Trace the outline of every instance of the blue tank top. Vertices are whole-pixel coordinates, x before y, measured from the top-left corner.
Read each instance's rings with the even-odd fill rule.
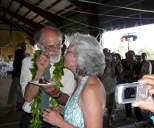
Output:
[[[73,125],[78,128],[84,128],[84,124],[83,113],[80,108],[78,104],[78,99],[83,88],[88,78],[88,76],[85,76],[85,78],[84,76],[80,82],[79,86],[75,92],[72,96],[69,101],[66,105],[64,109],[64,120],[65,120]]]

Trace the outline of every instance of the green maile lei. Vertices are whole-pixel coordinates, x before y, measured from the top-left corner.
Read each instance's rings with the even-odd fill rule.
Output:
[[[42,91],[43,91],[41,87],[39,90],[39,91],[38,95],[34,98],[34,102],[31,104],[32,118],[30,122],[29,128],[41,128],[41,125],[42,121],[40,120],[41,106],[41,99]],[[64,58],[62,55],[61,58],[59,62],[55,64],[54,65],[55,68],[53,72],[53,77],[51,79],[55,81],[56,81],[56,86],[59,88],[63,87],[63,84],[60,82],[61,78],[64,74],[63,70],[64,66]],[[34,62],[32,68],[30,68],[30,70],[32,74],[32,77],[33,79],[36,74],[37,68],[35,61],[38,55],[39,56],[41,54],[41,50],[36,50],[34,54],[34,58],[31,60]],[[54,99],[50,97],[49,100],[49,105],[52,105],[54,107],[59,105],[57,101]],[[51,128],[55,128],[57,127],[53,127]]]

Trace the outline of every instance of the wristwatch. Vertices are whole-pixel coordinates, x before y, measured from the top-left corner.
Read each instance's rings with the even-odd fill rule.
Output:
[[[57,94],[52,96],[53,98],[57,99],[61,97],[62,96],[62,92],[59,90]]]

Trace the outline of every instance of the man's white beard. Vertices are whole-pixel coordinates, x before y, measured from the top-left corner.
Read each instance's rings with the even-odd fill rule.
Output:
[[[52,64],[59,62],[60,60],[61,55],[61,51],[57,51],[59,52],[50,52],[49,55],[51,56],[50,59],[50,63],[54,63]]]

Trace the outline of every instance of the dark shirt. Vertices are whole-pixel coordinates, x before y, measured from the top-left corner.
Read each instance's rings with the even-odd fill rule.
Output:
[[[133,82],[137,81],[137,72],[138,70],[136,61],[130,62],[132,63],[128,62],[129,61],[125,59],[124,58],[121,62],[123,66],[123,82],[125,83],[129,82]]]
[[[12,78],[19,77],[20,77],[21,71],[22,61],[25,56],[24,51],[22,49],[18,49],[15,51],[15,55],[13,63],[13,67]]]

